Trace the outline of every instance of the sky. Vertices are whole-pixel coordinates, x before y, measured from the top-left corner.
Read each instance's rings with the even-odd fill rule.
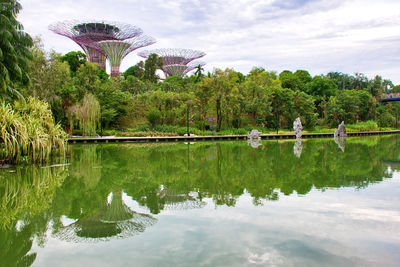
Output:
[[[125,58],[121,66],[122,71],[142,60],[136,53],[144,49],[169,48],[185,48],[204,51],[207,55],[201,59],[206,62],[204,69],[211,72],[215,68],[231,68],[246,74],[254,67],[262,67],[269,71],[276,71],[304,69],[309,71],[311,75],[326,74],[332,70],[349,74],[364,73],[371,79],[377,74],[400,85],[400,0],[394,0],[200,0],[71,0],[19,0],[23,7],[18,18],[31,36],[41,36],[46,50],[52,49],[61,53],[80,50],[79,46],[69,39],[55,34],[48,30],[48,25],[58,21],[77,19],[82,20],[97,20],[116,21],[130,24],[140,27],[144,33],[155,38],[158,42],[153,45],[134,51]]]

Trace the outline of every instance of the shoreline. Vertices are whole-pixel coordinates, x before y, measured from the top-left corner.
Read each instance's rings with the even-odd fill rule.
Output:
[[[168,142],[191,141],[203,141],[234,140],[247,140],[247,135],[226,135],[224,136],[175,136],[153,137],[117,137],[113,136],[93,137],[78,137],[68,138],[68,143],[107,143],[112,142],[116,143],[121,142]],[[390,131],[380,131],[358,132],[348,132],[346,137],[381,135],[400,134],[400,130],[394,130]],[[260,134],[261,140],[289,139],[296,139],[296,134]],[[325,138],[334,137],[334,133],[303,133],[301,137],[305,139],[312,138]]]

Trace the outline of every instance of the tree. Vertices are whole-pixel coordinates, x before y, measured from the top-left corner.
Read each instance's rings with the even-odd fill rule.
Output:
[[[145,65],[145,64],[142,60],[135,65],[128,68],[123,74],[126,80],[128,76],[133,76],[139,79],[142,79],[144,75]]]
[[[279,75],[279,80],[281,81],[282,87],[283,88],[287,88],[293,90],[293,91],[300,90],[300,83],[301,83],[300,79],[296,76],[290,71],[288,70],[283,70]]]
[[[95,90],[100,86],[100,80],[98,74],[98,70],[97,65],[90,62],[86,62],[86,63],[81,65],[78,69],[76,73],[76,77],[74,78],[76,89],[77,87],[78,95],[78,100],[82,99],[85,94],[88,93],[94,94]]]
[[[60,57],[60,60],[63,62],[67,62],[70,68],[71,72],[71,73],[75,73],[82,64],[85,64],[86,60],[86,55],[83,53],[79,51],[72,51]]]
[[[156,73],[157,68],[158,69],[161,69],[163,65],[163,61],[161,56],[160,58],[157,54],[150,54],[148,58],[146,60],[144,64],[144,68],[143,79],[154,83],[157,83],[159,79],[159,77]]]
[[[308,83],[312,81],[312,78],[308,71],[304,70],[296,70],[295,74],[294,72],[294,77],[296,77],[298,79],[299,83],[299,89],[302,91],[306,91],[306,87]]]
[[[293,91],[289,89],[275,88],[271,91],[270,98],[271,96],[271,106],[273,115],[275,116],[276,122],[277,134],[281,126],[281,122],[282,116],[286,119],[286,123],[289,124],[293,119],[293,110],[294,106],[293,99]]]
[[[219,131],[221,130],[223,120],[230,121],[229,115],[231,114],[230,98],[230,94],[237,84],[238,76],[234,70],[230,69],[225,69],[224,71],[220,69],[215,69],[213,73],[210,78],[205,78],[203,86],[208,87],[208,90],[211,94],[211,99],[215,106],[215,111],[217,119],[217,126],[216,130]]]
[[[196,74],[196,78],[195,82],[198,82],[203,76],[204,78],[203,70],[204,72],[204,68],[199,64],[200,65],[197,65],[195,69],[197,70],[194,73],[195,76]]]
[[[74,118],[78,123],[79,126],[82,131],[83,136],[96,136],[96,129],[98,124],[100,120],[100,106],[98,101],[96,97],[91,93],[87,93],[84,97],[79,105],[73,107],[73,112]]]
[[[10,98],[16,95],[21,95],[14,89],[14,83],[17,82],[29,83],[29,76],[27,75],[28,63],[32,56],[29,49],[33,44],[31,37],[23,31],[23,25],[16,20],[17,15],[22,8],[18,1],[12,0],[4,0],[0,2],[0,51],[0,92],[2,97]]]
[[[253,121],[253,123],[257,122],[261,123],[265,123],[265,118],[271,113],[270,106],[270,101],[269,92],[275,88],[281,88],[279,81],[277,78],[276,73],[273,72],[261,71],[258,69],[252,69],[245,82],[239,87],[243,99],[245,110],[250,117]]]

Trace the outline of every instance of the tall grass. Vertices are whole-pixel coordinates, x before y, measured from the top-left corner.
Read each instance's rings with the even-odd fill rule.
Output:
[[[48,104],[35,98],[30,97],[27,102],[19,102],[15,103],[14,107],[2,101],[0,103],[0,162],[18,163],[22,161],[27,161],[33,163],[40,163],[48,161],[52,152],[57,151],[61,153],[65,153],[66,135],[59,124],[55,124]]]

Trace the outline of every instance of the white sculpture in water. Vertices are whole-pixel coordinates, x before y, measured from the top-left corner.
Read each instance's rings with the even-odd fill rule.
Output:
[[[262,133],[257,130],[253,129],[247,136],[247,139],[257,139],[257,140],[261,139],[260,134]]]
[[[301,132],[302,128],[302,126],[300,118],[298,117],[293,123],[293,128],[294,130],[296,135],[296,139],[301,138],[302,134]]]
[[[347,137],[347,134],[346,129],[344,123],[344,121],[342,121],[340,125],[339,125],[337,130],[335,130],[334,135],[334,137]]]

